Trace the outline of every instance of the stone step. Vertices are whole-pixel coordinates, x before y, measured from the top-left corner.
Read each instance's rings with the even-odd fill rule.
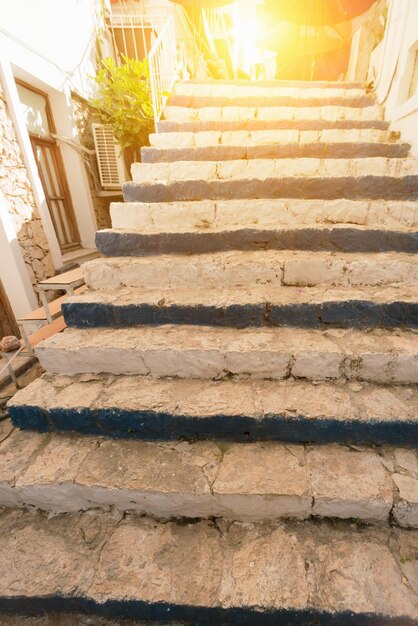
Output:
[[[369,233],[373,230],[389,229],[393,231],[417,232],[418,228],[418,202],[398,201],[355,201],[344,199],[330,201],[326,200],[270,199],[250,199],[248,200],[205,200],[185,202],[168,202],[134,203],[115,202],[109,205],[113,228],[139,230],[143,233],[154,232],[159,235],[176,232],[181,233],[194,231],[203,233],[220,232],[237,228],[268,229],[289,227],[296,230],[308,225],[311,229],[322,227],[334,228],[334,225],[343,225],[347,228],[358,226],[367,227]],[[361,235],[356,233],[355,239],[361,239]],[[370,234],[370,245],[374,236]]]
[[[238,106],[210,107],[193,108],[167,105],[164,110],[164,119],[158,123],[158,131],[165,131],[172,125],[171,130],[191,131],[254,130],[281,129],[318,130],[329,128],[370,128],[389,129],[389,124],[383,120],[383,109],[379,104],[365,107],[333,106],[301,106],[295,107],[273,106],[265,107],[257,105],[253,107]]]
[[[162,231],[152,227],[144,231],[113,229],[104,230],[96,232],[96,248],[105,256],[125,255],[130,256],[143,256],[161,254],[188,254],[211,253],[232,250],[250,251],[261,250],[299,250],[343,252],[395,252],[416,253],[418,249],[418,231],[410,232],[394,231],[386,229],[374,230],[360,226],[340,227],[317,226],[306,228],[265,228],[257,224],[250,227],[234,227],[224,230],[202,226],[183,230],[175,229],[171,232]]]
[[[42,366],[48,372],[63,374],[100,373],[205,379],[221,379],[232,377],[279,380],[291,377],[309,380],[358,380],[388,384],[418,384],[418,333],[410,331],[387,331],[380,329],[370,331],[333,329],[325,331],[294,328],[239,329],[178,325],[165,325],[156,327],[80,329],[69,329],[42,342],[35,350]]]
[[[357,159],[263,159],[216,161],[184,161],[153,163],[134,163],[131,168],[133,181],[123,184],[124,199],[128,202],[165,202],[208,199],[271,198],[335,199],[344,197],[353,199],[418,200],[418,158],[403,159],[374,157]]]
[[[418,287],[418,255],[393,252],[375,253],[310,252],[286,250],[270,250],[242,251],[230,250],[226,252],[203,253],[191,255],[179,254],[169,254],[154,256],[124,256],[93,259],[82,266],[86,285],[93,289],[108,289],[126,287],[153,289],[157,284],[159,289],[189,288],[193,289],[230,288],[269,285],[274,288],[289,286],[296,287],[309,287],[318,285],[344,287],[383,286]]]
[[[190,86],[184,83],[176,86],[169,100],[170,106],[192,107],[190,108],[231,106],[254,107],[316,107],[327,106],[350,107],[367,107],[375,105],[375,97],[373,93],[367,93],[364,89],[314,88],[309,89],[287,88],[263,88],[245,87],[238,90],[234,87],[207,85],[205,89],[200,86]]]
[[[312,131],[326,129],[366,129],[389,130],[389,122],[379,119],[338,119],[334,121],[320,118],[304,119],[260,119],[255,117],[242,120],[237,119],[223,120],[209,119],[201,121],[197,119],[191,120],[180,121],[173,119],[164,119],[157,122],[158,133],[173,132],[192,132],[192,133],[204,131],[236,131],[245,130],[252,131],[275,130],[287,130],[292,129]],[[353,109],[356,111],[362,111],[365,109]],[[177,115],[174,113],[168,113],[170,115]],[[179,107],[170,107],[176,109]],[[199,111],[199,109],[193,111]],[[206,109],[200,109],[202,111]]]
[[[177,224],[168,232],[152,226],[147,226],[140,229],[107,229],[96,232],[96,247],[101,254],[107,256],[140,256],[170,254],[199,254],[232,251],[281,250],[308,250],[314,252],[324,251],[337,252],[400,252],[416,254],[418,250],[418,231],[405,232],[400,230],[376,229],[355,225],[346,226],[338,225],[330,226],[320,225],[291,227],[287,226],[283,227],[266,226],[257,222],[246,227],[235,226],[228,228],[211,227],[209,223],[199,223],[196,217],[194,226],[180,228]]]
[[[294,122],[303,123],[299,130],[304,130],[303,121],[320,121],[328,123],[333,123],[345,121],[352,122],[368,122],[383,121],[383,107],[375,104],[365,107],[335,106],[330,105],[286,107],[277,105],[271,106],[263,106],[257,105],[252,107],[246,106],[224,106],[192,108],[168,105],[164,109],[164,121],[183,123],[188,122],[208,122],[225,123],[236,122],[241,124],[254,121],[263,122],[282,121],[287,123]]]
[[[31,507],[55,514],[100,509],[151,515],[158,518],[206,518],[213,517],[252,522],[285,518],[306,519],[312,516],[346,519],[356,518],[369,523],[394,523],[404,527],[418,528],[418,502],[413,499],[418,486],[418,459],[416,451],[403,448],[386,447],[382,450],[370,447],[354,448],[341,445],[290,445],[274,442],[246,443],[207,442],[173,443],[116,440],[86,436],[29,433],[15,430],[8,419],[0,424],[3,438],[0,442],[0,507]]]
[[[204,625],[217,624],[264,626],[316,623],[341,625],[354,624],[393,624],[411,626],[418,620],[415,560],[418,539],[416,531],[385,528],[358,528],[355,523],[309,522],[288,521],[263,523],[227,522],[220,520],[159,522],[152,518],[113,512],[88,512],[54,516],[20,510],[4,510],[0,516],[0,549],[3,557],[0,567],[0,609],[7,614],[42,614],[52,611],[141,619],[166,624],[178,621]]]
[[[399,158],[408,156],[410,145],[405,143],[395,142],[387,131],[372,129],[362,130],[347,130],[297,131],[299,130],[233,131],[228,132],[212,131],[192,133],[162,133],[150,135],[151,147],[142,147],[141,152],[141,161],[149,163],[164,161],[230,160],[260,158],[288,158],[305,157],[332,158],[387,157]]]
[[[165,379],[158,379],[145,376],[122,376],[89,374],[69,376],[45,374],[23,390],[17,392],[9,403],[9,413],[15,426],[24,430],[46,432],[50,431],[77,432],[82,434],[115,438],[150,440],[220,440],[241,442],[256,441],[280,441],[286,443],[337,443],[353,445],[390,445],[418,449],[418,418],[417,414],[418,390],[416,386],[384,386],[355,381],[347,382],[315,383],[299,380],[290,381]]]
[[[179,134],[175,132],[155,133],[149,135],[150,146],[156,148],[193,148],[227,146],[228,147],[273,145],[278,144],[297,144],[322,143],[327,145],[346,143],[363,143],[367,144],[376,143],[395,143],[399,138],[399,133],[374,129],[355,129],[350,131],[338,130],[331,130],[312,131],[296,130],[236,131],[223,132],[219,131],[201,131],[193,133],[183,132]]]
[[[321,81],[297,81],[267,80],[263,81],[235,80],[196,80],[179,81],[174,85],[173,93],[177,95],[195,95],[199,96],[220,95],[231,97],[243,95],[247,96],[268,95],[287,95],[303,97],[334,95],[340,96],[346,94],[359,96],[370,92],[365,85],[357,82]]]
[[[242,328],[246,327],[283,326],[319,328],[372,328],[376,327],[391,328],[395,327],[418,328],[418,306],[416,296],[410,288],[331,288],[322,286],[314,288],[289,287],[277,289],[267,286],[253,286],[249,288],[221,289],[183,289],[169,290],[155,288],[149,291],[135,287],[104,290],[92,290],[70,298],[62,305],[65,321],[70,326],[82,328],[107,327],[127,327],[141,325],[185,324]]]

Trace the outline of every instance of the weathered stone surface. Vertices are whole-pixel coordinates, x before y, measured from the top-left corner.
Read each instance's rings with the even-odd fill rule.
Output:
[[[151,326],[132,329],[70,329],[43,342],[36,350],[42,366],[48,371],[60,374],[100,373],[149,375],[154,377],[175,376],[182,378],[220,379],[227,375],[255,378],[280,379],[290,377],[318,380],[345,378],[382,382],[400,383],[416,382],[418,374],[416,335],[413,331],[398,331],[399,342],[390,342],[391,333],[381,330],[371,331],[366,335],[357,330],[331,330],[325,335],[322,331],[293,328],[242,329],[172,325],[164,325],[156,327]],[[403,365],[402,376],[397,376],[397,365]]]
[[[310,158],[280,159],[262,159],[218,161],[183,161],[152,163],[137,163],[132,166],[133,182],[123,184],[124,199],[128,202],[164,202],[209,199],[274,198],[335,199],[343,196],[349,199],[366,199],[415,200],[417,196],[417,184],[418,172],[417,159],[412,157],[405,159],[373,157],[354,159],[314,159]],[[295,185],[295,176],[299,181]]]
[[[203,253],[192,255],[159,255],[151,257],[115,257],[95,259],[84,264],[83,271],[87,286],[93,289],[109,289],[122,287],[172,289],[187,287],[197,289],[202,288],[214,288],[221,284],[225,288],[254,285],[268,285],[273,288],[283,286],[313,286],[320,285],[343,286],[414,286],[418,285],[418,265],[417,256],[391,252],[374,254],[369,252],[364,254],[286,251],[267,250],[261,251],[234,251]]]
[[[251,288],[205,289],[143,290],[131,288],[121,288],[114,290],[92,290],[68,299],[62,306],[67,325],[75,327],[127,327],[141,325],[184,324],[229,327],[284,326],[316,328],[353,328],[395,327],[416,328],[418,323],[416,299],[412,289],[404,288],[313,288],[305,289],[289,287],[275,289],[255,286]]]
[[[0,595],[2,606],[9,610],[24,612],[37,606],[44,610],[51,605],[49,598],[53,598],[56,607],[82,611],[88,602],[91,611],[114,616],[161,619],[169,612],[170,621],[185,618],[194,622],[205,621],[272,625],[284,620],[331,619],[337,624],[347,622],[347,613],[360,622],[366,614],[384,624],[390,617],[399,623],[410,623],[418,617],[416,594],[406,578],[400,555],[406,550],[416,552],[416,533],[372,529],[334,528],[328,524],[314,525],[308,523],[256,524],[200,522],[196,524],[158,523],[150,519],[128,516],[121,521],[116,515],[99,513],[63,516],[48,519],[42,515],[22,512],[4,512],[1,516],[0,548],[3,556]]]
[[[308,451],[306,456],[309,475],[314,497],[313,514],[322,516],[367,519],[377,521],[386,521],[393,505],[393,485],[390,475],[378,454],[367,451],[357,451],[335,447],[325,446],[314,448]]]
[[[221,107],[233,105],[246,107],[267,106],[282,106],[286,107],[291,106],[299,107],[328,105],[336,106],[368,107],[374,104],[374,99],[371,95],[363,93],[355,93],[354,89],[352,95],[345,93],[340,90],[321,90],[315,93],[308,94],[304,89],[290,90],[286,96],[283,92],[266,95],[261,95],[257,92],[250,95],[241,95],[231,91],[228,95],[223,94],[216,95],[213,93],[205,96],[201,95],[186,95],[180,94],[171,96],[170,103],[174,106],[194,108],[199,107]]]
[[[395,520],[402,526],[416,527],[418,520],[418,479],[415,477],[399,474],[394,474],[393,479],[399,494],[399,500],[395,505],[393,513]]]
[[[352,390],[346,385],[320,383],[316,384],[300,381],[272,381],[226,380],[220,381],[153,379],[148,377],[96,375],[95,380],[82,382],[83,376],[67,377],[66,387],[59,387],[61,376],[45,376],[15,395],[8,408],[15,425],[26,430],[49,430],[68,431],[119,438],[151,440],[202,439],[222,439],[235,441],[272,440],[295,443],[312,442],[322,443],[385,444],[418,447],[416,420],[417,389],[393,386],[389,388],[362,383],[361,389]]]
[[[376,129],[330,129],[321,131],[288,129],[277,129],[273,130],[264,130],[200,131],[195,133],[185,132],[169,132],[149,135],[151,147],[142,147],[140,160],[144,163],[154,163],[166,161],[193,161],[204,160],[211,161],[231,159],[310,157],[343,158],[374,157],[407,157],[409,152],[409,145],[391,140],[389,132]],[[237,120],[240,116],[238,107],[234,112]]]
[[[199,232],[226,230],[239,227],[264,228],[270,227],[282,228],[286,227],[301,228],[302,226],[331,225],[367,226],[369,230],[385,228],[395,230],[411,232],[418,230],[418,206],[416,202],[400,201],[355,201],[347,199],[331,200],[259,199],[227,200],[220,201],[208,200],[165,203],[112,203],[111,212],[113,229],[140,229],[143,234],[157,232],[161,235],[168,232],[187,232],[191,230]]]
[[[8,434],[1,440],[0,447],[0,497],[1,505],[6,506],[15,506],[22,503],[21,498],[14,488],[16,479],[20,474],[24,472],[36,454],[47,441],[47,435],[43,435],[35,433],[29,437],[26,434],[15,429],[8,429]],[[1,422],[2,429],[9,424]]]

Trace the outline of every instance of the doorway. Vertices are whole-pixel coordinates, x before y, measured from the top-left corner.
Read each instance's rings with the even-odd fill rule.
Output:
[[[0,339],[5,336],[14,335],[20,337],[20,335],[14,314],[13,313],[11,306],[1,281],[0,282]]]
[[[17,79],[17,89],[40,178],[51,218],[60,249],[64,253],[81,247],[80,237],[63,164],[60,148],[55,137],[56,130],[49,101],[47,94]]]

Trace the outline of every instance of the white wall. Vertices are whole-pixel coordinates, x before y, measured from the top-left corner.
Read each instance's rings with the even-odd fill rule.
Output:
[[[96,40],[101,19],[100,0],[15,0],[11,2],[0,0],[1,9],[0,30],[0,56],[4,73],[19,78],[46,92],[49,97],[58,134],[78,142],[76,126],[71,107],[71,90],[86,98],[91,95],[92,87],[89,75],[95,75],[95,62]],[[94,211],[84,166],[77,151],[65,144],[60,144],[63,160],[83,247],[93,248],[96,225]],[[34,191],[35,198],[50,246],[55,267],[60,268],[64,262],[49,217],[35,162],[31,155],[27,155],[26,163]],[[27,153],[29,142],[13,81],[8,80],[7,104],[20,134],[19,141],[22,151]]]
[[[378,67],[376,83],[377,99],[385,105],[385,116],[395,130],[401,131],[403,139],[411,143],[413,154],[418,155],[418,90],[410,98],[408,95],[415,53],[418,48],[418,0],[389,0],[389,14],[384,38],[376,55]]]
[[[94,50],[100,3],[96,0],[16,0],[10,1],[0,0],[1,8],[0,33],[0,41],[3,51],[15,65],[32,76],[36,76],[44,83],[57,90],[72,88],[85,97],[89,97],[89,82],[87,76],[95,73],[94,60]]]

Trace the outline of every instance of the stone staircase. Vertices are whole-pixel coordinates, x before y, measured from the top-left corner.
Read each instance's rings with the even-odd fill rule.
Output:
[[[418,624],[418,261],[418,162],[383,119],[383,111],[360,85],[343,83],[178,83],[157,135],[153,135],[124,190],[125,202],[112,204],[112,229],[97,233],[97,247],[103,256],[83,266],[88,291],[71,298],[63,307],[68,330],[42,343],[36,352],[47,373],[14,397],[9,407],[12,422],[0,423],[0,611],[10,613],[76,612],[157,621],[208,625]]]

